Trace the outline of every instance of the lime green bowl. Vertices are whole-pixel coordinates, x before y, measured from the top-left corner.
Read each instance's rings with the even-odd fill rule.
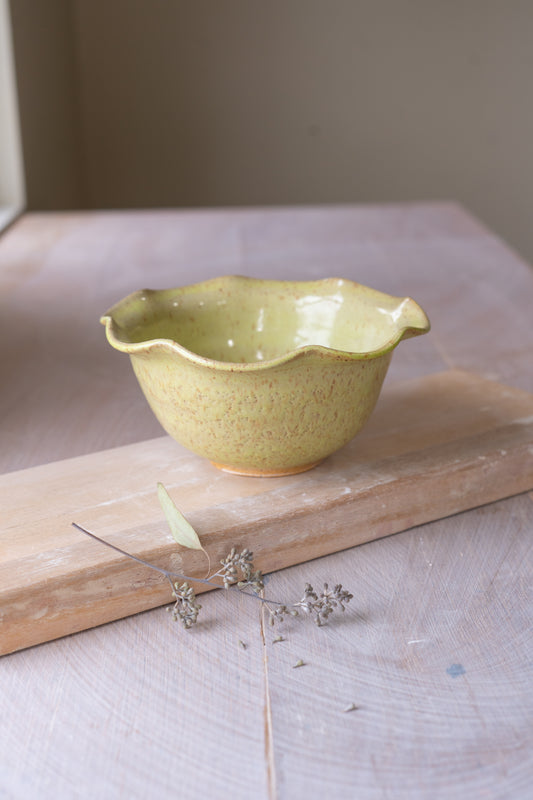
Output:
[[[311,468],[352,439],[364,425],[375,406],[394,349],[400,340],[427,332],[430,324],[423,310],[410,298],[396,298],[347,280],[332,278],[309,282],[278,281],[229,276],[175,289],[138,291],[114,305],[101,319],[111,346],[129,355],[138,381],[154,413],[165,430],[181,444],[225,470],[239,474],[263,476],[294,474]]]

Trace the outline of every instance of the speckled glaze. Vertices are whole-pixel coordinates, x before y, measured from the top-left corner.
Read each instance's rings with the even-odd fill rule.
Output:
[[[181,444],[226,470],[240,474],[265,476],[291,474],[311,468],[352,439],[364,425],[376,403],[394,348],[403,339],[429,331],[428,318],[412,299],[392,297],[350,281],[334,278],[310,282],[285,282],[230,276],[176,289],[138,291],[116,304],[101,319],[111,346],[130,355],[135,373],[152,410],[165,430]]]

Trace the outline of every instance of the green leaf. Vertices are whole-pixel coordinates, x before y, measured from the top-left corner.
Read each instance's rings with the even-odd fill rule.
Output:
[[[177,508],[162,483],[157,484],[159,501],[171,531],[173,537],[179,545],[192,549],[204,550],[197,534],[193,528]]]

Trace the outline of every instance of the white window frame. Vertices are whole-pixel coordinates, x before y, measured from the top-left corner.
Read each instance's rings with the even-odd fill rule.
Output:
[[[26,201],[24,171],[15,73],[13,53],[12,32],[8,0],[0,0],[0,231],[12,222],[24,209]]]

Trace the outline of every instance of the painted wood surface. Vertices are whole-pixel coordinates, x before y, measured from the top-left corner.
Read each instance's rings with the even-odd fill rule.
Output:
[[[4,524],[0,534],[0,655],[142,611],[172,601],[167,579],[79,534],[70,525],[73,520],[135,556],[182,575],[203,577],[207,566],[204,553],[177,547],[154,500],[156,483],[162,479],[199,534],[213,564],[218,564],[234,547],[253,551],[255,567],[267,573],[370,541],[533,488],[533,395],[461,372],[451,371],[390,386],[366,431],[316,469],[295,476],[273,479],[240,478],[220,471],[166,437],[6,474],[0,481],[0,501]],[[207,586],[197,583],[196,592],[206,591]]]
[[[3,657],[0,663],[0,796],[134,798],[188,796],[247,798],[433,798],[529,798],[533,775],[532,695],[530,689],[533,496],[530,492],[280,571],[271,576],[267,591],[282,600],[300,597],[304,583],[341,582],[356,595],[346,613],[322,629],[300,618],[279,629],[286,641],[276,644],[254,600],[217,591],[202,596],[202,622],[190,632],[177,627],[160,608]],[[397,350],[387,384],[458,368],[515,388],[533,392],[531,309],[533,305],[533,279],[530,269],[483,227],[452,205],[425,206],[231,211],[27,215],[0,238],[0,365],[0,470],[8,472],[156,437],[161,434],[137,389],[128,364],[106,346],[97,316],[131,289],[184,283],[223,273],[309,278],[337,274],[392,293],[414,295],[432,319],[432,333]],[[27,516],[37,522],[38,508],[30,500]],[[307,665],[292,669],[299,658]],[[352,702],[359,710],[344,712]]]

